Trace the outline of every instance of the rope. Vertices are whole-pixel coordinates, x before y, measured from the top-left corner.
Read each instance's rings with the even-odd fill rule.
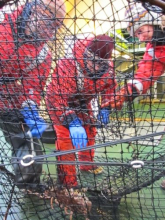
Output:
[[[35,162],[38,163],[43,163],[45,158],[46,159],[51,157],[55,157],[63,155],[75,153],[93,149],[115,145],[121,143],[125,143],[139,140],[153,137],[165,134],[165,131],[161,132],[156,132],[152,134],[145,135],[137,137],[127,138],[129,139],[120,140],[99,144],[93,145],[95,146],[90,146],[86,149],[87,148],[80,149],[76,149],[65,151],[57,151],[53,153],[46,155],[35,156],[31,155],[26,155],[22,158],[12,157],[17,159],[17,162],[12,163],[11,162],[10,165],[13,164],[21,163],[22,166],[29,166]],[[51,163],[59,165],[59,164],[78,165],[91,165],[93,164],[103,166],[123,166],[131,168],[131,167],[136,169],[139,168],[145,168],[154,170],[158,170],[165,171],[165,169],[162,169],[154,167],[147,166],[147,164],[164,164],[165,162],[162,160],[158,160],[157,162],[155,158],[155,161],[145,161],[145,163],[144,165],[144,161],[139,160],[129,161],[127,163],[115,162],[102,162],[78,161],[46,161],[46,163]],[[31,161],[27,163],[24,162],[25,159],[29,158],[27,159],[31,158]],[[0,167],[3,167],[9,164],[0,164]],[[159,157],[162,159],[163,156]]]
[[[157,132],[150,134],[145,135],[137,137],[134,137],[126,139],[119,140],[113,141],[108,142],[100,144],[96,144],[92,146],[88,146],[87,148],[76,149],[64,151],[58,151],[51,154],[46,155],[42,155],[33,157],[33,160],[39,160],[48,158],[53,157],[59,156],[81,152],[88,150],[96,149],[109,146],[115,145],[123,143],[127,143],[140,140],[143,139],[149,138],[157,136],[164,135],[165,133],[165,131],[161,131],[163,132]]]

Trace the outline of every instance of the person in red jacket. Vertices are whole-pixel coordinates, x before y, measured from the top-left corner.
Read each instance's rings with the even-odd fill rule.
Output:
[[[44,88],[51,69],[51,54],[48,47],[47,42],[54,38],[56,30],[62,25],[65,14],[65,6],[63,0],[56,0],[52,1],[48,0],[32,0],[34,1],[29,1],[24,5],[19,7],[14,11],[10,13],[5,13],[5,10],[1,10],[0,37],[0,91],[0,127],[4,134],[7,142],[12,146],[12,159],[15,175],[15,183],[20,187],[26,183],[33,183],[34,185],[40,182],[40,177],[43,165],[34,163],[32,166],[25,167],[18,163],[18,158],[21,158],[26,155],[34,155],[42,154],[42,150],[38,140],[47,127],[46,123],[39,113],[40,100],[44,98]]]
[[[135,73],[133,78],[128,81],[126,86],[125,86],[111,98],[108,102],[103,104],[102,107],[106,107],[110,105],[112,108],[121,109],[125,101],[131,101],[135,98],[142,94],[146,94],[147,91],[164,72],[165,70],[165,36],[164,27],[163,23],[164,23],[163,17],[159,14],[152,12],[147,11],[140,3],[136,3],[128,7],[125,14],[126,20],[128,24],[128,31],[132,37],[137,37],[142,42],[146,42],[146,50],[144,54],[143,59],[139,62],[137,71]]]
[[[137,97],[142,94],[146,94],[147,91],[155,82],[165,71],[165,30],[164,28],[165,20],[163,16],[159,14],[155,13],[151,11],[147,11],[140,3],[138,4],[134,4],[126,10],[126,20],[128,23],[128,31],[130,35],[138,38],[142,42],[146,42],[146,50],[144,54],[143,59],[139,62],[137,71],[135,73],[133,79],[128,80],[127,84],[117,92],[115,94],[108,102],[103,104],[102,107],[109,107],[120,110],[125,102],[132,101]],[[165,180],[163,180],[161,184],[161,188],[165,190]]]
[[[76,41],[73,48],[73,58],[64,58],[59,61],[53,74],[52,75],[52,80],[47,89],[46,100],[48,111],[57,135],[56,148],[61,151],[84,148],[95,145],[96,127],[96,120],[95,120],[92,108],[92,102],[100,93],[102,103],[109,99],[109,94],[113,94],[116,84],[114,77],[114,73],[111,60],[111,56],[114,45],[113,39],[106,35],[98,35],[79,40]],[[62,164],[58,166],[58,174],[60,182],[63,186],[72,187],[76,187],[78,184],[76,174],[76,165],[66,165]],[[78,153],[79,161],[86,161],[93,162],[94,158],[94,150],[88,150]],[[100,109],[98,119],[103,124],[107,124],[109,121],[110,107]],[[97,174],[102,172],[102,167],[98,167],[93,165],[80,165],[80,171],[89,171]],[[58,161],[75,161],[75,154],[68,154],[58,157]]]

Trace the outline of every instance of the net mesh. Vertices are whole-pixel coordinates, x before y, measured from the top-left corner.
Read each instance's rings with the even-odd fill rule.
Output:
[[[134,78],[138,70],[138,64],[143,58],[146,48],[146,44],[138,40],[135,36],[131,36],[127,29],[128,24],[133,21],[124,20],[124,13],[126,9],[131,8],[136,1],[98,0],[86,0],[82,1],[68,0],[63,3],[44,1],[6,1],[0,12],[0,57],[0,82],[1,86],[0,93],[0,177],[0,220],[27,220],[54,219],[58,220],[67,219],[114,220],[123,219],[165,219],[164,191],[165,187],[164,176],[165,170],[164,165],[165,161],[164,146],[164,114],[165,110],[164,87],[164,66],[155,81],[153,75],[156,56],[152,58],[153,67],[152,72],[146,81],[152,81],[149,89],[143,94],[132,100],[125,102],[120,110],[112,109],[109,117],[109,121],[106,126],[98,120],[99,110],[105,90],[91,89],[91,85],[87,86],[85,92],[82,88],[85,69],[81,72],[81,68],[73,52],[75,42],[100,34],[106,34],[114,39],[115,45],[112,55],[113,67],[117,88],[112,90],[114,95],[130,81]],[[67,111],[77,110],[80,114],[86,112],[82,120],[92,116],[86,124],[91,127],[88,132],[90,144],[87,148],[95,153],[93,159],[90,152],[90,159],[83,154],[84,149],[67,148],[61,151],[56,140],[64,141],[67,147],[69,137],[65,137],[68,127],[63,125],[63,136],[58,136],[58,123],[53,116],[65,109]],[[29,134],[29,127],[26,123],[22,113],[22,103],[26,103],[33,100],[38,106],[37,110],[47,124],[47,128],[40,139],[34,138]],[[80,84],[82,92],[77,85],[77,91],[71,99],[76,107],[69,109],[65,105],[65,100],[70,96],[74,85],[68,83],[66,88],[61,84],[53,85],[52,96],[47,91],[52,81],[63,77],[64,83],[67,76],[69,81],[73,63],[75,66],[74,73],[79,73]],[[157,18],[161,18],[160,29],[164,27],[163,21],[164,6],[163,2],[152,5],[143,1],[144,8],[150,13],[156,12]],[[65,20],[60,14],[57,20],[47,6],[56,3],[59,11],[65,3],[66,11]],[[55,108],[50,110],[46,100],[53,97],[56,102],[60,102],[59,109]],[[70,187],[64,182],[65,176],[75,177],[77,182],[76,186]],[[90,93],[92,93],[91,108],[88,113],[82,103],[87,100]],[[54,78],[54,71],[59,65],[59,61],[65,63],[68,59],[71,66],[62,65]],[[158,46],[164,50],[164,36],[160,35]],[[95,167],[89,170],[82,170],[81,167],[87,167],[91,165]],[[93,128],[97,128],[97,135],[91,136]],[[147,21],[143,19],[143,22],[151,24],[151,20]],[[67,175],[64,171],[65,167],[69,170]],[[110,77],[104,78],[104,82],[108,81]],[[78,99],[78,106],[73,102]],[[60,25],[56,29],[53,25]],[[58,95],[55,91],[62,91]],[[50,8],[55,11],[56,7]],[[52,36],[49,35],[53,29]]]

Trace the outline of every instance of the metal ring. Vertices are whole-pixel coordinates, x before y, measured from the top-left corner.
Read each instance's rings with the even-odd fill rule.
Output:
[[[31,155],[25,155],[20,162],[22,166],[26,166],[24,167],[29,166],[34,163],[34,160],[31,160],[31,161],[27,163],[26,163],[22,161],[28,158],[33,158],[35,156]]]
[[[136,161],[133,161],[129,164],[131,164],[133,168],[138,169],[136,168],[140,168],[144,166],[144,162],[139,160],[134,160]]]

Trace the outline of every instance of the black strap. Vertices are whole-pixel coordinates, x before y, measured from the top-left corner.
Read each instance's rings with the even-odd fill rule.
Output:
[[[26,43],[26,40],[22,42],[19,41],[20,38],[24,38],[25,39],[29,37],[26,34],[25,36],[25,32],[26,22],[28,21],[31,14],[32,7],[36,4],[37,4],[37,1],[35,0],[33,2],[27,3],[25,5],[21,15],[18,18],[16,24],[17,22],[17,33],[16,33],[14,28],[14,24],[11,18],[10,14],[8,14],[9,21],[12,32],[13,37],[15,46],[15,49],[17,49],[21,46]]]
[[[10,14],[8,14],[9,21],[12,32],[14,42],[15,46],[15,49],[19,47],[18,37],[17,36],[14,29],[14,24],[11,18]]]
[[[19,38],[23,38],[28,37],[25,34],[26,22],[28,21],[31,14],[32,8],[34,5],[38,3],[38,1],[36,0],[33,1],[29,3],[26,3],[21,15],[18,17],[17,21],[18,27],[17,31]]]
[[[0,85],[3,85],[7,83],[16,81],[17,79],[14,77],[2,77],[4,76],[0,77]]]

